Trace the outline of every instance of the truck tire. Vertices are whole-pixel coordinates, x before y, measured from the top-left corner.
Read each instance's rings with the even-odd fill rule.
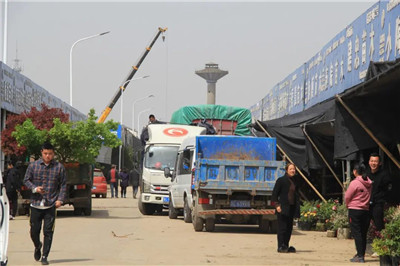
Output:
[[[198,232],[203,231],[204,223],[203,219],[194,215],[193,218],[192,223],[195,231]]]
[[[187,198],[185,198],[184,204],[184,208],[183,212],[184,220],[185,223],[191,223],[192,221],[192,217],[191,208],[190,210],[189,205],[187,201]]]
[[[212,218],[207,218],[205,222],[205,228],[207,232],[213,232],[215,229],[215,220]]]
[[[154,206],[151,204],[147,204],[142,202],[141,197],[139,197],[138,206],[140,212],[144,215],[150,215],[154,214],[155,210]]]
[[[90,216],[92,213],[92,200],[91,197],[89,203],[84,209],[83,207],[83,212],[85,216]]]
[[[169,203],[168,215],[170,219],[177,219],[178,215],[178,211],[173,207],[173,204],[171,200]]]
[[[260,217],[259,222],[259,229],[261,233],[268,233],[270,229],[270,221],[265,219],[261,219]]]
[[[103,194],[102,193],[102,198],[107,198],[107,193]]]

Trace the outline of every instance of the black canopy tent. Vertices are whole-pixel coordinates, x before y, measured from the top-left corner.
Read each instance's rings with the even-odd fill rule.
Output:
[[[277,139],[277,143],[300,169],[307,171],[311,169],[320,169],[326,166],[324,162],[306,137],[302,127],[310,137],[329,164],[333,165],[335,159],[344,159],[353,160],[360,159],[358,152],[375,147],[378,151],[378,145],[367,132],[350,114],[339,101],[332,98],[302,112],[277,119],[266,121],[259,121],[269,134]],[[368,72],[366,81],[349,89],[340,95],[341,100],[346,103],[351,110],[370,130],[375,137],[392,151],[397,159],[400,157],[396,145],[400,143],[400,60],[392,62],[371,63]],[[259,131],[264,131],[255,123],[254,128]]]

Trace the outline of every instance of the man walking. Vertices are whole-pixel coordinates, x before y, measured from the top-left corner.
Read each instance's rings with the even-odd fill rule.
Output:
[[[66,190],[66,174],[64,166],[60,163],[54,160],[54,147],[49,143],[45,143],[42,147],[41,152],[42,158],[30,164],[27,169],[24,180],[25,185],[32,191],[30,210],[30,235],[35,247],[34,254],[34,259],[37,261],[41,260],[42,265],[47,265],[49,264],[47,259],[49,254],[52,242],[54,230],[56,213],[56,208],[60,208],[65,200]],[[44,235],[43,248],[43,255],[41,251],[42,243],[40,240],[40,233],[42,225],[44,221],[43,230]]]
[[[132,186],[133,190],[133,198],[136,199],[136,197],[138,190],[140,174],[135,165],[134,168],[130,171],[129,176],[130,182]]]
[[[110,183],[111,196],[113,199],[114,195],[114,191],[115,193],[115,197],[118,198],[118,185],[117,180],[118,174],[116,169],[116,165],[112,165],[112,169],[110,170],[108,174],[108,178]]]
[[[7,196],[10,202],[10,220],[13,220],[17,213],[18,202],[18,198],[17,189],[19,192],[20,188],[20,179],[19,172],[14,166],[12,162],[8,162],[8,170],[6,178],[6,190]]]

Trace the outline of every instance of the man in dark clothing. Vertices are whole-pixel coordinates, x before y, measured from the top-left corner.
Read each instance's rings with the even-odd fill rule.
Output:
[[[133,198],[136,199],[136,196],[138,191],[140,175],[139,171],[138,171],[135,166],[130,172],[129,175],[130,184],[132,185],[133,191]]]
[[[18,203],[18,197],[17,190],[19,191],[21,186],[20,183],[20,178],[18,169],[14,168],[14,166],[12,162],[8,162],[8,167],[6,183],[6,190],[7,196],[10,202],[10,220],[13,220],[17,213]]]
[[[296,250],[293,246],[289,246],[289,242],[292,234],[293,224],[293,219],[300,217],[300,204],[298,192],[298,187],[296,181],[294,177],[296,174],[296,168],[294,164],[290,163],[285,166],[285,175],[277,179],[273,191],[271,200],[274,204],[276,211],[278,223],[277,233],[278,247],[278,253],[296,252]]]
[[[25,174],[24,183],[32,192],[30,210],[30,234],[35,247],[34,254],[34,259],[37,261],[41,260],[42,265],[49,265],[47,258],[49,254],[52,242],[56,216],[56,208],[61,207],[66,197],[66,172],[64,166],[60,163],[54,160],[54,147],[49,143],[45,143],[42,147],[41,152],[42,158],[34,162],[30,163]],[[43,250],[43,254],[41,253],[42,243],[40,240],[40,232],[42,228],[42,222],[44,222],[43,229],[44,237]]]
[[[370,208],[371,216],[375,225],[377,231],[381,231],[384,227],[384,206],[387,200],[388,193],[391,189],[392,184],[391,179],[387,172],[382,169],[380,157],[378,154],[374,153],[370,155],[369,164],[369,168],[367,172],[367,176],[373,181],[371,198],[370,201]]]

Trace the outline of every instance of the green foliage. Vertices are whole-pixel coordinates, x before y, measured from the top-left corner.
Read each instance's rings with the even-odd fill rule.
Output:
[[[19,145],[24,145],[27,149],[29,155],[34,154],[37,158],[40,153],[41,146],[47,139],[54,145],[56,154],[59,161],[63,162],[74,162],[94,164],[102,145],[114,148],[121,145],[121,141],[110,131],[118,129],[118,123],[111,121],[104,123],[96,123],[97,118],[93,109],[89,112],[87,121],[69,122],[63,122],[58,117],[53,120],[54,126],[49,130],[41,130],[35,127],[30,119],[26,120],[22,125],[17,125],[15,130],[12,134],[17,140]]]
[[[337,205],[333,207],[334,210],[332,214],[330,219],[331,229],[336,230],[340,228],[349,228],[350,226],[348,216],[348,210],[344,203],[341,205]]]
[[[316,208],[317,202],[315,201],[304,201],[300,207],[300,216],[299,221],[302,222],[306,222],[314,224],[317,222],[317,206]]]
[[[118,129],[118,123],[112,121],[108,121],[104,123],[96,123],[97,118],[93,109],[91,109],[88,115],[88,119],[85,121],[80,121],[73,123],[61,123],[61,121],[57,119],[54,120],[54,127],[49,132],[50,141],[54,146],[60,161],[65,162],[71,162],[76,161],[80,163],[87,163],[94,164],[102,145],[114,148],[119,146],[122,142],[110,131]]]
[[[385,228],[381,231],[381,235],[373,240],[372,246],[374,251],[378,253],[378,255],[382,256],[386,255],[393,256],[400,256],[400,206],[396,207],[393,207],[388,210],[386,217],[388,221],[385,226]]]
[[[28,155],[34,155],[37,159],[40,155],[40,150],[42,145],[47,138],[47,130],[40,130],[35,127],[31,119],[27,119],[21,124],[15,126],[15,131],[11,133],[12,137],[13,137],[17,140],[18,146],[25,146]]]
[[[320,222],[325,223],[327,223],[330,219],[335,209],[337,209],[338,203],[338,201],[336,200],[330,199],[326,202],[323,202],[317,203],[316,208],[317,206],[317,218]]]

